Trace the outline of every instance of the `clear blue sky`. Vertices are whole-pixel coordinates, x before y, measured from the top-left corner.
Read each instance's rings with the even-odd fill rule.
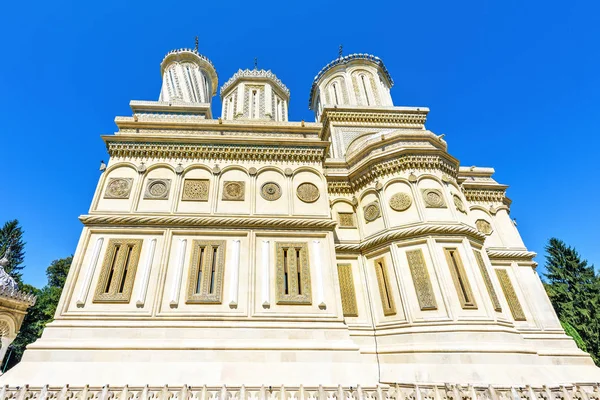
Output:
[[[239,68],[251,67],[256,56],[261,68],[272,69],[291,90],[290,119],[314,120],[306,105],[312,79],[322,67],[337,56],[338,44],[344,43],[344,53],[369,52],[382,58],[396,83],[391,93],[396,105],[431,107],[427,127],[439,134],[445,133],[450,152],[465,165],[494,166],[498,182],[509,184],[508,196],[513,200],[512,213],[528,248],[539,253],[538,260],[543,265],[543,246],[549,237],[556,236],[575,246],[591,262],[600,265],[599,113],[600,71],[600,3],[592,1],[354,1],[251,2],[225,1],[57,1],[3,2],[0,23],[2,60],[0,64],[1,156],[0,222],[17,217],[25,230],[26,250],[24,280],[39,287],[46,283],[45,270],[51,261],[74,253],[82,226],[76,217],[87,212],[97,182],[99,160],[108,158],[100,135],[115,132],[114,116],[130,115],[129,100],[157,100],[161,83],[159,64],[165,54],[173,48],[193,46],[195,34],[200,36],[200,52],[209,57],[217,68],[220,86]],[[220,115],[220,100],[214,98],[213,114]]]

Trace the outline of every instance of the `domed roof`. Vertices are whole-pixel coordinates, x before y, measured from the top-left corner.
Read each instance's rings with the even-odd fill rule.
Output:
[[[232,85],[239,80],[246,78],[264,80],[268,80],[280,89],[284,93],[285,93],[289,99],[290,93],[289,89],[283,84],[281,80],[277,78],[275,74],[271,70],[257,69],[244,69],[246,70],[239,69],[229,80],[222,85],[220,92],[221,97]]]
[[[201,54],[195,49],[185,48],[173,50],[166,54],[161,63],[161,75],[163,75],[166,67],[172,62],[190,61],[199,65],[209,73],[212,85],[212,96],[216,95],[218,84],[218,75],[212,62],[205,56]]]
[[[326,65],[314,78],[311,88],[309,100],[309,109],[312,109],[312,104],[315,91],[321,78],[330,70],[339,65],[349,64],[354,61],[363,60],[376,64],[382,71],[384,75],[389,82],[391,88],[394,83],[389,73],[382,60],[378,57],[370,54],[362,53],[355,53],[343,57],[339,57]]]

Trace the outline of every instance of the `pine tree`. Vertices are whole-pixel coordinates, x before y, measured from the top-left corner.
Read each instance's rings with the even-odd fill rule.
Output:
[[[580,336],[585,345],[581,348],[588,351],[596,363],[600,365],[600,333],[598,321],[600,314],[598,307],[600,303],[600,278],[596,275],[593,265],[589,266],[587,260],[582,260],[578,252],[559,239],[551,238],[546,248],[546,279],[545,286],[549,297],[560,320],[573,328]]]
[[[23,231],[17,219],[11,221],[7,221],[0,230],[0,258],[4,255],[6,251],[10,248],[10,252],[8,256],[9,263],[5,269],[6,272],[12,276],[19,285],[22,283],[20,271],[25,267],[22,265],[25,253],[24,248],[25,244],[23,240]]]

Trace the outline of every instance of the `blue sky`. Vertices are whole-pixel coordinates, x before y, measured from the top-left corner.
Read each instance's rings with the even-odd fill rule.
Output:
[[[192,47],[197,34],[200,38],[200,52],[209,57],[217,68],[220,86],[239,68],[251,68],[256,56],[261,68],[272,69],[291,90],[290,119],[314,120],[306,105],[312,79],[322,67],[337,56],[338,44],[343,43],[345,53],[366,52],[382,57],[396,84],[391,93],[396,105],[431,107],[427,128],[446,137],[450,151],[463,165],[494,166],[498,182],[509,184],[508,196],[513,200],[512,211],[527,247],[541,254],[548,237],[556,236],[575,246],[591,262],[600,265],[599,149],[600,35],[600,4],[592,1],[391,1],[387,2],[275,1],[250,2],[226,1],[116,1],[89,2],[59,1],[4,2],[0,20],[2,61],[0,65],[1,154],[0,222],[17,217],[25,230],[26,252],[24,280],[39,287],[46,283],[45,270],[51,261],[74,253],[82,226],[76,217],[87,212],[99,174],[99,160],[108,158],[100,135],[115,132],[114,116],[130,115],[129,100],[157,100],[160,89],[159,61],[172,48]],[[220,100],[215,96],[212,113],[220,115]]]

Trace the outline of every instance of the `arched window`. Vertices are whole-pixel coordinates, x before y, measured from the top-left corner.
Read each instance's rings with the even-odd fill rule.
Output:
[[[337,84],[335,81],[332,85],[333,96],[334,104],[337,105],[339,104],[338,91]]]
[[[367,106],[371,105],[371,101],[369,97],[369,92],[367,86],[366,78],[364,74],[361,74],[360,76],[362,91],[363,89],[363,95]]]
[[[207,79],[205,75],[203,74],[202,73],[204,88],[204,102],[208,103],[210,98],[209,95],[209,84]]]
[[[192,75],[189,66],[186,66],[187,77],[189,82],[189,86],[191,89],[191,96],[193,101],[195,102],[199,102],[199,98],[196,91],[196,87],[195,82],[192,78]]]

